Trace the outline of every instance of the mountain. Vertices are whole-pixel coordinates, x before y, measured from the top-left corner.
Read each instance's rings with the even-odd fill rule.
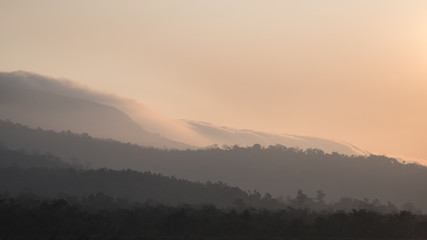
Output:
[[[128,169],[158,173],[168,176],[174,176],[192,181],[209,181],[213,182],[222,181],[233,186],[237,186],[246,191],[255,189],[263,193],[269,192],[275,196],[293,196],[300,189],[312,196],[320,189],[326,194],[326,201],[336,201],[342,197],[378,199],[384,202],[390,201],[399,205],[411,202],[427,212],[427,195],[426,188],[423,183],[427,182],[427,167],[415,164],[403,164],[394,159],[381,156],[348,156],[335,153],[330,154],[317,149],[302,150],[278,145],[266,147],[255,145],[248,147],[208,148],[204,149],[182,150],[160,149],[142,147],[137,145],[110,140],[94,138],[86,134],[75,134],[71,132],[57,132],[31,128],[5,121],[0,121],[0,144],[14,150],[24,149],[29,152],[51,153],[70,163],[84,166],[96,169],[105,167],[117,170]]]
[[[217,126],[199,121],[170,119],[152,111],[146,106],[135,101],[112,95],[99,92],[66,80],[60,80],[22,71],[9,73],[0,73],[0,119],[4,120],[9,119],[29,126],[34,128],[39,127],[58,131],[67,130],[78,133],[85,132],[95,137],[115,139],[124,142],[131,142],[143,146],[148,146],[185,149],[193,146],[204,147],[215,144],[222,145],[230,145],[251,146],[256,143],[265,146],[280,144],[290,147],[296,147],[304,149],[311,148],[319,148],[326,152],[338,152],[343,154],[352,155],[368,154],[369,153],[349,144],[337,141],[311,137],[281,134],[272,134],[248,130],[241,130]]]
[[[10,74],[0,73],[0,115],[2,119],[10,119],[34,127],[40,127],[57,131],[68,130],[79,133],[88,133],[94,136],[102,138],[113,138],[125,142],[130,142],[142,145],[164,148],[187,148],[189,145],[170,140],[145,130],[127,115],[118,109],[108,105],[92,101],[91,99],[83,97],[79,98],[74,94],[72,94],[73,88],[71,84],[67,87],[67,84],[58,82],[36,75],[20,72]]]

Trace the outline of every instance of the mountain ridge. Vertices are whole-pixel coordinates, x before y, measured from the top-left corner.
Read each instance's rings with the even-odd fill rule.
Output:
[[[182,149],[215,145],[230,145],[251,146],[256,143],[265,146],[278,144],[305,149],[310,148],[319,148],[326,152],[337,152],[349,155],[365,155],[370,153],[352,145],[338,141],[320,138],[283,134],[274,134],[248,130],[239,130],[191,120],[182,120],[170,119],[150,110],[148,107],[133,100],[93,90],[72,81],[66,81],[22,71],[8,73],[0,72],[0,115],[2,119],[10,119],[34,127],[41,127],[58,131],[69,130],[76,132],[86,132],[96,137],[111,138],[126,142],[132,142],[140,145]],[[93,121],[89,119],[79,124],[86,128],[78,130],[75,123],[68,122],[66,116],[78,120],[82,118],[96,118],[104,107],[110,107],[110,113],[98,120],[106,126],[88,125],[87,121]],[[77,101],[86,101],[85,104],[78,104],[57,106],[56,111],[43,107],[47,104],[59,104],[62,98],[71,98]],[[34,101],[34,98],[43,98],[51,95],[51,99],[42,102]],[[94,106],[90,111],[83,111],[86,105]],[[39,111],[29,111],[34,108],[39,108]],[[111,109],[116,109],[116,113],[111,113]],[[95,104],[99,104],[99,108],[94,108]],[[95,131],[96,127],[103,129]],[[33,99],[27,98],[32,95]]]
[[[318,149],[310,149],[304,150],[277,145],[263,147],[258,144],[251,147],[240,147],[236,145],[223,148],[190,149],[186,150],[149,148],[127,143],[122,143],[114,140],[94,138],[86,134],[77,134],[70,132],[61,132],[47,131],[40,129],[31,129],[20,124],[0,120],[0,144],[14,150],[23,149],[30,152],[35,151],[43,153],[51,153],[67,162],[92,168],[131,169],[139,171],[149,171],[192,181],[209,181],[214,182],[221,181],[240,188],[246,191],[256,189],[263,193],[269,192],[275,196],[286,196],[293,195],[299,188],[311,195],[321,188],[326,194],[329,200],[336,200],[342,197],[377,199],[383,202],[391,201],[399,205],[411,202],[427,212],[427,197],[423,183],[427,181],[427,167],[415,164],[404,164],[394,159],[376,155],[364,156],[348,156],[336,153],[326,153]]]

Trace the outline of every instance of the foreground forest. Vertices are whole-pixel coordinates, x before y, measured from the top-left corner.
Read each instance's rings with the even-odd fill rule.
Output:
[[[131,204],[131,208],[106,208],[93,210],[88,199],[69,201],[62,199],[47,201],[34,198],[0,198],[0,238],[5,239],[142,239],[286,239],[427,239],[427,217],[423,215],[416,215],[405,211],[387,214],[381,214],[375,211],[361,210],[356,210],[349,212],[315,212],[305,209],[288,208],[276,211],[250,208],[242,210],[233,209],[229,210],[219,209],[212,205],[206,205],[195,207],[187,205],[175,207],[147,204]]]
[[[118,142],[113,140],[93,138],[86,134],[77,134],[70,132],[58,132],[34,129],[7,121],[0,121],[0,143],[11,149],[23,149],[29,152],[51,153],[59,157],[69,164],[75,164],[92,169],[107,168],[117,170],[128,169],[165,175],[197,182],[222,182],[233,186],[237,186],[244,191],[251,191],[255,189],[263,195],[267,192],[274,196],[285,198],[294,195],[300,188],[308,195],[315,196],[317,191],[321,189],[326,195],[325,200],[338,202],[342,197],[361,199],[378,199],[382,202],[390,201],[400,207],[404,205],[409,206],[413,204],[427,212],[427,189],[424,183],[427,182],[427,167],[415,164],[402,163],[394,159],[376,155],[364,156],[348,156],[335,153],[326,153],[317,149],[302,150],[278,145],[266,147],[255,145],[250,147],[230,146],[193,150],[173,150],[146,148],[132,144]]]

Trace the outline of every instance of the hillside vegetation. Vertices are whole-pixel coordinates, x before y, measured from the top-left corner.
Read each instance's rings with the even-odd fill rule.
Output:
[[[376,155],[364,156],[348,156],[335,153],[328,154],[316,149],[301,150],[278,145],[265,148],[258,145],[243,148],[238,146],[192,150],[170,150],[140,147],[136,145],[118,142],[113,140],[93,138],[86,134],[76,134],[69,132],[63,132],[45,131],[41,129],[33,129],[6,121],[0,121],[0,141],[6,146],[12,149],[25,149],[31,152],[36,150],[42,153],[51,153],[70,163],[75,163],[92,168],[130,169],[140,171],[158,173],[168,176],[195,181],[225,182],[232,186],[237,186],[246,191],[255,189],[263,194],[268,192],[275,196],[292,196],[300,189],[313,196],[317,190],[322,189],[326,194],[326,201],[336,201],[343,197],[362,199],[378,199],[383,202],[390,201],[400,206],[409,202],[427,211],[427,191],[424,183],[427,182],[427,168],[422,165],[401,163],[394,159]]]

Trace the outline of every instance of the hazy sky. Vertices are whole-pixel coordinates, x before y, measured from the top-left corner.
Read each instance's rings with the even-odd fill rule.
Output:
[[[296,1],[206,0],[99,1],[83,0],[65,1],[49,0],[0,0],[0,71],[26,70],[50,76],[75,80],[93,88],[133,98],[170,117],[205,121],[231,127],[323,137],[342,140],[374,152],[427,159],[427,1],[359,0],[300,0]]]

